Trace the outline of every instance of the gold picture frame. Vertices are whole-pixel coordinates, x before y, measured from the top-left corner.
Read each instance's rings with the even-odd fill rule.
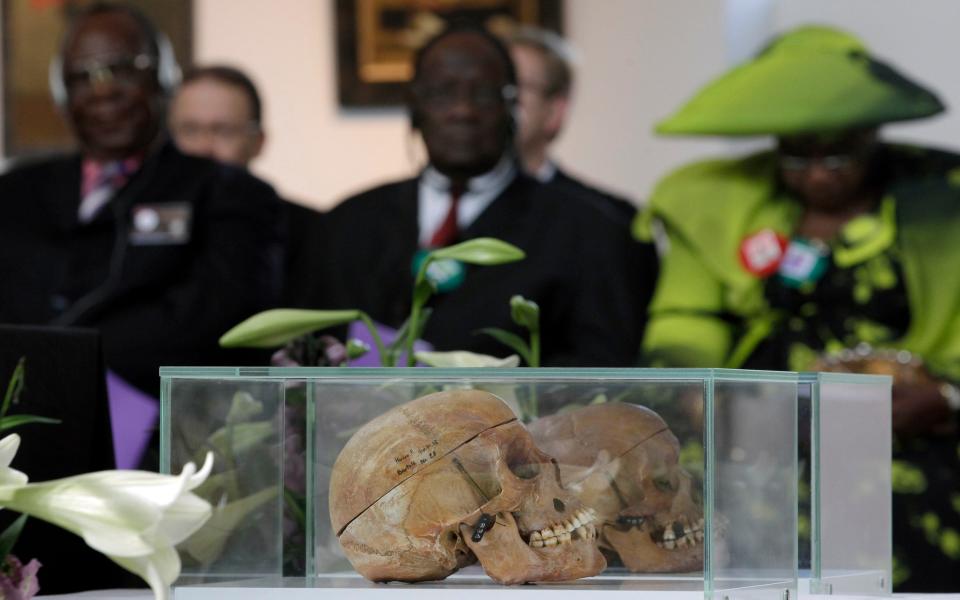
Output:
[[[364,107],[398,105],[403,103],[403,88],[412,75],[411,59],[418,48],[451,21],[467,21],[483,26],[493,33],[504,33],[518,25],[535,25],[558,32],[562,30],[562,12],[560,0],[337,0],[338,68],[339,100],[343,107]]]

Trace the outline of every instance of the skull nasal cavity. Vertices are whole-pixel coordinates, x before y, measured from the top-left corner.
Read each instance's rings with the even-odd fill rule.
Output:
[[[553,502],[555,509],[559,512],[564,512],[565,510],[565,506],[563,502],[559,499],[558,498],[554,498]]]

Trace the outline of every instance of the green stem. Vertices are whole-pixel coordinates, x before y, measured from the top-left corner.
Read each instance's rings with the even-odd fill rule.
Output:
[[[530,336],[530,342],[531,368],[540,368],[540,336],[539,331],[531,331]]]
[[[530,346],[531,368],[540,368],[540,359],[541,349],[539,328],[530,331]],[[528,404],[528,422],[537,418],[539,412],[537,392],[536,387],[531,385],[529,389]]]
[[[21,357],[18,361],[10,380],[4,396],[2,407],[0,410],[0,419],[5,417],[12,403],[19,393],[23,385],[25,366],[25,357]]]
[[[417,291],[421,283],[425,280],[428,266],[433,260],[432,255],[428,254],[424,259],[421,264],[414,282],[412,296],[412,301],[408,332],[405,347],[407,358],[407,366],[410,367],[414,366],[415,360],[413,349],[417,333],[422,304],[418,299]]]
[[[368,314],[362,311],[359,311],[360,320],[362,321],[369,331],[376,347],[380,358],[381,366],[387,367],[391,367],[395,366],[393,356],[388,356],[380,335],[377,329]]]
[[[306,523],[306,513],[303,506],[303,501],[289,489],[285,487],[284,490],[284,500],[290,514],[294,519],[301,531],[304,530]]]

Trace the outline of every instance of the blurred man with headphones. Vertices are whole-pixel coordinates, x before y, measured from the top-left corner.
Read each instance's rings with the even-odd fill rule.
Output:
[[[497,237],[522,248],[528,256],[521,262],[493,267],[473,267],[452,263],[433,276],[438,293],[431,301],[432,314],[422,336],[440,350],[466,350],[497,355],[509,353],[503,345],[475,331],[485,327],[499,327],[521,333],[510,317],[509,297],[518,293],[540,304],[543,361],[545,365],[630,365],[635,358],[642,316],[626,268],[631,241],[625,228],[589,202],[548,187],[521,173],[513,147],[517,81],[508,51],[500,41],[481,29],[453,25],[426,44],[416,55],[409,99],[412,127],[422,135],[429,163],[415,178],[381,186],[348,199],[329,213],[297,220],[299,246],[295,252],[290,300],[296,305],[318,308],[360,308],[388,326],[398,327],[408,314],[414,270],[427,249],[479,237]]]
[[[50,66],[51,90],[78,142],[79,154],[45,160],[13,170],[0,178],[0,322],[81,326],[101,330],[108,367],[147,393],[159,393],[158,366],[237,363],[244,358],[224,354],[217,346],[218,337],[236,322],[275,303],[278,292],[279,235],[276,226],[280,207],[273,189],[244,170],[181,154],[167,139],[163,127],[167,96],[178,82],[180,72],[167,39],[140,12],[123,5],[97,3],[80,12],[69,25],[59,53]]]

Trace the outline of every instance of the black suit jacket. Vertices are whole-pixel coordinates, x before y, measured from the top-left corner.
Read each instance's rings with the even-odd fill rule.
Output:
[[[273,189],[245,171],[182,154],[171,144],[166,144],[146,158],[141,168],[88,225],[77,222],[81,179],[81,157],[75,156],[52,159],[15,169],[0,178],[0,322],[19,324],[54,324],[92,327],[101,331],[107,366],[148,393],[159,393],[158,366],[248,363],[252,356],[226,353],[216,347],[219,336],[240,320],[277,303],[280,283],[279,203]],[[188,241],[148,246],[132,238],[131,214],[146,204],[156,209],[170,207],[190,213]]]
[[[567,191],[572,194],[577,195],[589,201],[595,201],[614,218],[623,221],[629,226],[637,212],[637,208],[633,203],[626,199],[589,185],[578,179],[573,177],[558,167],[549,183]]]
[[[474,334],[483,327],[500,327],[526,336],[510,319],[509,298],[517,293],[540,304],[543,365],[622,366],[634,364],[644,312],[641,298],[650,295],[645,282],[634,281],[631,253],[635,246],[622,224],[584,200],[520,174],[461,235],[461,240],[486,236],[500,238],[525,250],[525,260],[501,266],[467,267],[466,281],[458,290],[432,298],[433,313],[423,336],[439,350],[466,350],[502,356],[511,350],[488,337]],[[408,316],[413,278],[411,260],[418,247],[418,181],[413,179],[377,187],[347,200],[326,215],[305,210],[293,220],[296,249],[292,257],[289,301],[296,306],[331,309],[358,308],[366,311],[377,321],[396,327]]]

